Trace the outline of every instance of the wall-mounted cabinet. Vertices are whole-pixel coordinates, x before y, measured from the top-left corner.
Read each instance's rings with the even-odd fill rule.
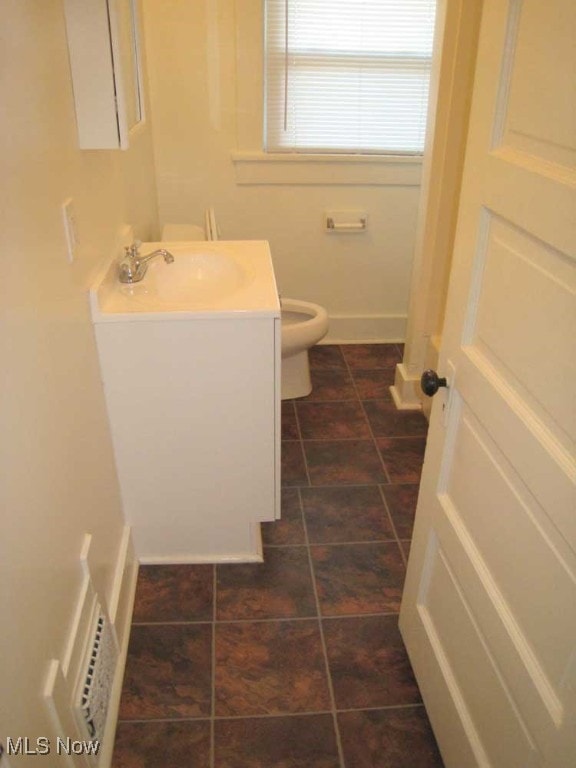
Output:
[[[127,149],[130,135],[144,120],[142,71],[141,72],[138,0],[65,0],[66,25],[80,149]]]

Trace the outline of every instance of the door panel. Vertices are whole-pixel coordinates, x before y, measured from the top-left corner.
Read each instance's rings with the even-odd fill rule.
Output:
[[[525,0],[511,4],[505,45],[504,74],[502,78],[498,108],[505,113],[496,126],[500,129],[495,138],[495,143],[527,153],[546,161],[570,167],[576,163],[576,137],[574,133],[574,102],[569,98],[562,98],[562,94],[567,94],[574,89],[574,4],[569,0],[556,1],[549,4],[534,0]]]
[[[434,401],[400,625],[447,768],[476,767],[565,768],[576,764],[576,402],[576,193],[576,92],[572,80],[576,67],[576,11],[571,0],[485,0],[460,207],[439,371],[450,383]]]
[[[573,265],[558,251],[548,247],[502,219],[495,219],[490,222],[485,256],[476,271],[481,276],[478,305],[470,320],[472,326],[471,339],[464,342],[472,345],[488,359],[508,385],[515,389],[522,389],[522,397],[531,399],[530,407],[557,440],[576,439],[576,411],[573,407],[573,393],[566,386],[567,381],[576,381],[576,368],[574,359],[563,352],[570,348],[576,326],[576,275]],[[556,343],[550,344],[549,327],[555,328]],[[535,361],[540,368],[540,375],[534,375]],[[553,370],[554,376],[546,375]]]
[[[526,765],[527,758],[534,753],[534,746],[514,708],[505,682],[501,678],[497,662],[474,618],[475,607],[469,604],[459,585],[460,575],[453,571],[441,539],[431,539],[428,554],[430,570],[420,597],[423,620],[428,622],[427,630],[436,645],[436,653],[444,658],[445,668],[444,672],[452,687],[452,696],[462,697],[465,690],[473,693],[466,695],[466,707],[469,714],[468,722],[469,736],[478,761],[490,761],[498,752],[502,743],[509,742],[512,759],[508,768],[521,768]],[[449,634],[443,630],[447,622],[454,628]],[[494,719],[494,711],[505,713],[501,717]],[[480,739],[479,733],[488,735]]]
[[[473,541],[479,557],[499,589],[507,610],[514,618],[520,633],[531,638],[532,652],[542,665],[541,673],[558,684],[571,653],[576,635],[576,611],[566,614],[566,606],[576,606],[576,584],[570,576],[570,553],[562,550],[561,541],[542,524],[545,515],[507,460],[474,417],[464,411],[458,426],[450,475],[445,492],[454,509],[459,511],[460,521]],[[554,636],[549,628],[565,621],[569,632]],[[532,565],[537,562],[540,567],[536,570]]]

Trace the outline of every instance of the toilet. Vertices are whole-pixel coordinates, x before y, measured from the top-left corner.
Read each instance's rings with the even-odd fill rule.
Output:
[[[210,207],[206,209],[204,217],[204,226],[189,224],[171,223],[169,222],[164,224],[161,237],[162,241],[187,241],[210,240],[219,240],[219,232],[217,227],[214,209]]]
[[[307,396],[312,390],[309,363],[308,350],[322,339],[328,333],[328,315],[324,308],[316,304],[288,298],[281,298],[281,355],[282,359],[281,382],[281,400]],[[188,224],[166,223],[162,230],[162,241],[197,240],[215,240],[220,239],[213,208],[208,208],[205,213],[204,227]]]
[[[309,363],[308,350],[322,339],[328,333],[328,316],[326,311],[322,306],[312,303],[286,298],[281,298],[281,348],[282,363],[281,386],[281,400],[307,396],[312,390]]]

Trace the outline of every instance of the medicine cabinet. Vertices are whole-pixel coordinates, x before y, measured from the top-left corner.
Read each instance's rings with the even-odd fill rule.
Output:
[[[130,134],[144,121],[143,96],[139,31],[138,0],[65,0],[66,27],[80,149],[128,149]]]

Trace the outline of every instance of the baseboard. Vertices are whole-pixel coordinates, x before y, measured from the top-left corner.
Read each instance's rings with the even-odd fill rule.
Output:
[[[403,363],[396,365],[395,380],[394,384],[390,389],[391,396],[398,410],[422,410],[422,403],[419,390],[420,388],[419,375],[414,375],[409,373],[405,365]]]
[[[322,340],[321,344],[395,343],[404,342],[407,320],[407,315],[329,315],[329,330],[327,336]]]
[[[186,555],[166,556],[145,556],[140,559],[140,564],[145,565],[191,564],[227,564],[256,563],[263,562],[263,556],[262,552],[251,552],[247,553],[226,553],[195,555],[185,556]]]

